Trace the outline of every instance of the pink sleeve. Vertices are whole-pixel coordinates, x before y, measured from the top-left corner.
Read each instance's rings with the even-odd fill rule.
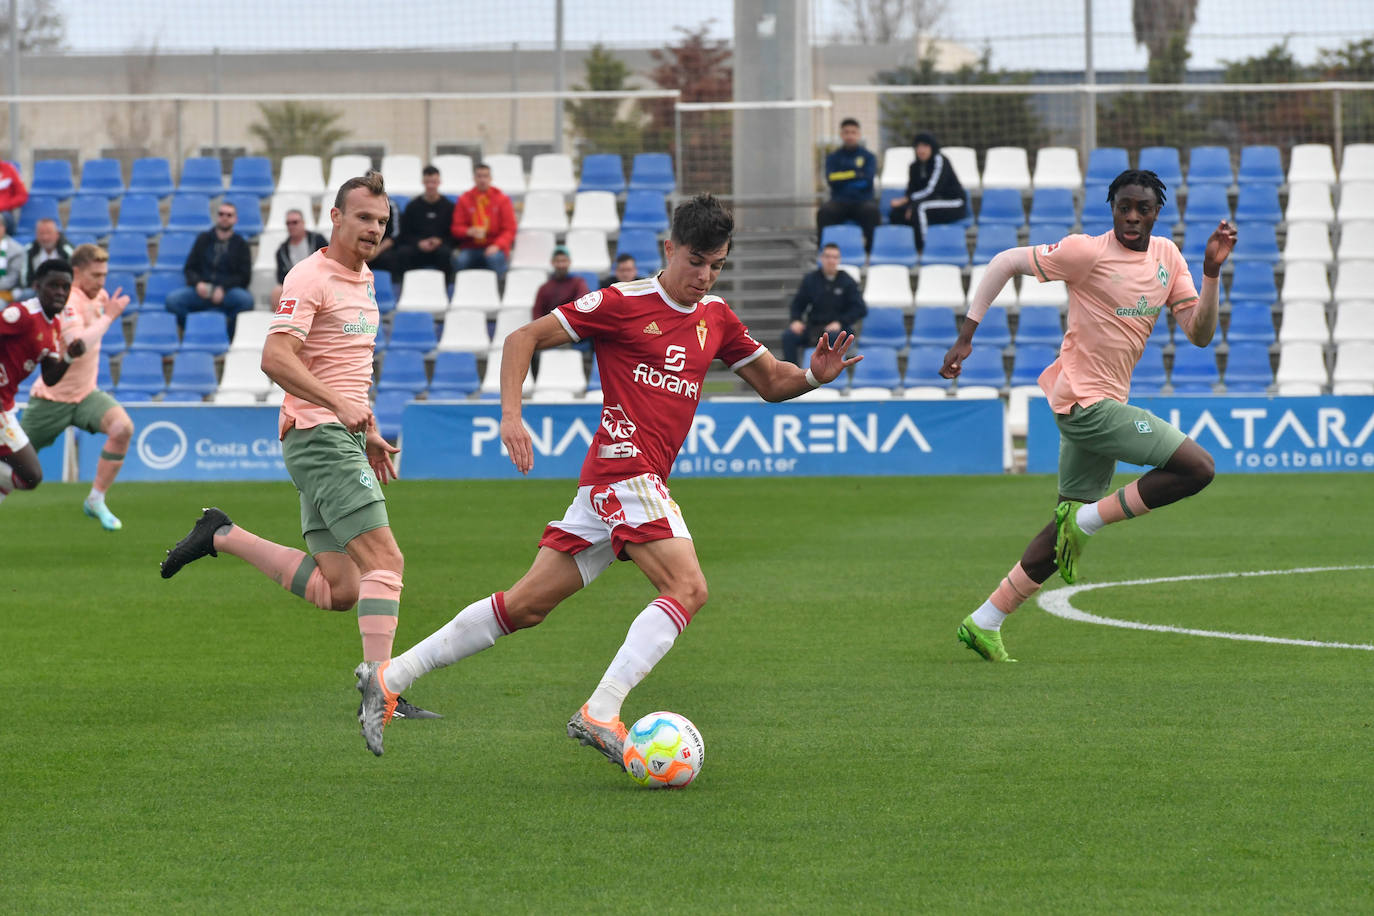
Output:
[[[1167,306],[1186,333],[1191,334],[1199,298],[1199,292],[1191,275],[1186,262],[1176,248],[1170,260],[1170,269],[1173,274],[1168,293]],[[1219,283],[1219,279],[1212,282]]]
[[[293,270],[286,279],[279,303],[267,333],[293,333],[302,339],[308,337],[316,313],[323,304],[321,300],[324,286],[312,272],[301,278]]]
[[[1018,274],[1027,275],[1033,272],[1029,247],[1017,247],[1002,251],[990,261],[978,287],[973,293],[966,317],[975,322],[981,322],[992,302],[1014,275]]]
[[[1030,249],[1034,275],[1041,281],[1062,280],[1070,283],[1078,281],[1088,274],[1097,255],[1096,247],[1092,237],[1080,234],[1067,236],[1058,243],[1037,245]]]

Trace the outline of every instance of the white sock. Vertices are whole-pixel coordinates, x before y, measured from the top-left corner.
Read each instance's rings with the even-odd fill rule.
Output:
[[[402,654],[393,657],[384,675],[385,684],[389,690],[399,693],[411,686],[418,678],[437,668],[444,667],[492,646],[504,632],[497,618],[492,595],[469,605],[445,625]]]
[[[654,666],[672,646],[679,632],[678,623],[660,603],[672,600],[660,598],[649,604],[636,618],[631,625],[624,642],[609,666],[596,690],[587,701],[588,716],[599,721],[609,721],[618,717],[625,698],[630,690],[643,680]],[[682,614],[680,605],[672,601],[674,614]]]
[[[93,486],[86,499],[87,502],[92,504],[103,503],[105,495],[103,491],[99,491]]]
[[[1092,535],[1098,532],[1106,524],[1097,508],[1096,502],[1081,504],[1076,513],[1076,522],[1085,535]]]
[[[983,603],[971,616],[975,625],[984,630],[998,631],[1009,615],[1000,610],[989,600]]]

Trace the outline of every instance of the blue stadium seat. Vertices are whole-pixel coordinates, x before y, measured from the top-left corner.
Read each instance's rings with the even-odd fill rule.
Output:
[[[96,387],[103,391],[109,391],[114,387],[111,366],[110,353],[106,352],[102,343],[102,349],[97,374]],[[123,349],[122,339],[120,343],[121,353]]]
[[[164,310],[167,295],[187,285],[183,274],[179,271],[154,271],[148,275],[143,307],[146,310]]]
[[[123,330],[123,319],[115,319],[109,326],[101,339],[100,353],[106,358],[123,353],[127,346]]]
[[[169,161],[164,157],[146,157],[137,159],[133,162],[129,184],[127,189],[128,193],[150,194],[158,198],[165,198],[173,192],[174,188]]]
[[[393,315],[389,339],[385,347],[388,353],[400,349],[407,349],[427,353],[435,349],[438,343],[433,317],[427,312],[403,312]]]
[[[980,224],[973,254],[973,264],[978,265],[987,263],[1000,252],[1018,246],[1018,227],[1007,224]]]
[[[1139,169],[1155,172],[1169,191],[1171,196],[1182,183],[1182,176],[1180,156],[1178,148],[1170,146],[1152,146],[1141,148],[1139,156]]]
[[[1169,322],[1165,315],[1161,314],[1152,326],[1151,333],[1147,340],[1147,345],[1163,347],[1172,343],[1172,334]]]
[[[1285,176],[1278,147],[1271,145],[1256,145],[1242,147],[1237,179],[1240,184],[1266,183],[1277,186],[1285,183]]]
[[[1039,223],[1049,223],[1073,225],[1078,219],[1073,190],[1066,188],[1037,188],[1033,193],[1029,220],[1032,227]]]
[[[859,227],[851,224],[836,224],[823,227],[820,238],[820,247],[824,248],[827,244],[837,244],[841,252],[841,263],[863,265],[865,259],[863,234]],[[906,229],[914,254],[914,238],[911,234],[909,227],[901,227]],[[623,245],[624,232],[622,232],[621,243]]]
[[[439,352],[434,359],[433,376],[429,390],[429,399],[463,399],[480,388],[480,378],[478,374],[475,354],[468,352]]]
[[[1171,383],[1175,393],[1211,393],[1220,379],[1217,367],[1215,346],[1200,348],[1188,344],[1175,347]]]
[[[80,194],[96,194],[105,197],[107,201],[121,196],[125,193],[125,189],[120,162],[112,158],[97,158],[85,160],[82,164]]]
[[[581,164],[581,172],[578,191],[607,191],[618,194],[625,192],[626,182],[621,157],[617,154],[592,154],[584,157]]]
[[[140,314],[131,343],[128,348],[131,352],[140,351],[150,351],[163,356],[176,352],[180,345],[176,316],[168,312],[146,311]]]
[[[913,230],[908,226],[892,225],[880,226],[875,229],[869,259],[869,265],[894,264],[912,268],[916,266],[918,258]],[[827,227],[827,229],[836,228],[852,228],[862,236],[857,227]],[[849,263],[862,263],[862,261],[851,262],[842,255],[842,261]]]
[[[1060,322],[1060,311],[1055,305],[1024,306],[1018,312],[1018,327],[1015,337],[1015,342],[1018,349],[1025,345],[1048,345],[1057,349],[1062,339],[1064,332]]]
[[[1247,342],[1239,342],[1230,346],[1227,358],[1227,368],[1224,380],[1228,393],[1264,393],[1273,382],[1273,376],[1268,345],[1263,343]]]
[[[1180,249],[1187,261],[1202,260],[1204,254],[1207,241],[1215,227],[1215,223],[1190,221],[1185,223],[1184,241]],[[1194,283],[1200,283],[1200,276],[1194,275]]]
[[[202,350],[183,351],[176,355],[167,389],[169,395],[189,395],[199,400],[214,392],[218,385],[213,354]]]
[[[163,228],[162,223],[159,200],[155,195],[144,193],[129,193],[124,196],[120,204],[118,228],[121,232],[142,233],[146,238],[160,234]]]
[[[1190,185],[1185,217],[1186,223],[1207,223],[1209,235],[1219,220],[1230,220],[1231,214],[1226,186],[1221,184]]]
[[[68,233],[85,233],[95,236],[105,236],[112,232],[114,227],[110,217],[109,198],[101,194],[88,194],[84,192],[73,197],[68,215],[67,228]]]
[[[22,205],[16,227],[15,236],[27,240],[32,240],[36,225],[41,219],[52,219],[61,227],[58,198],[53,196],[39,196],[31,194],[26,203]]]
[[[1168,191],[1164,202],[1158,212],[1154,229],[1152,231],[1152,235],[1162,235],[1166,236],[1171,234],[1173,226],[1181,222],[1182,218],[1178,202],[1172,191]]]
[[[648,277],[663,268],[661,249],[656,233],[648,230],[623,229],[618,237],[616,257],[626,252],[633,256],[641,274]]]
[[[675,190],[675,177],[671,156],[667,153],[637,153],[633,160],[629,187],[632,191],[638,189],[655,190],[668,194]]]
[[[1024,225],[1026,220],[1020,191],[1010,188],[992,188],[984,191],[978,219],[978,225],[999,224],[1007,224],[1017,227]]]
[[[261,235],[264,227],[259,200],[253,193],[232,191],[224,195],[224,201],[233,204],[237,212],[237,219],[235,231],[246,239],[252,240]]]
[[[1251,302],[1263,304],[1266,308],[1271,307],[1278,299],[1278,293],[1273,266],[1270,262],[1262,260],[1241,260],[1234,265],[1228,299],[1233,302]],[[1195,278],[1200,286],[1201,278]]]
[[[963,226],[956,224],[936,224],[929,226],[923,251],[920,256],[920,263],[924,265],[947,264],[962,268],[969,264],[969,253],[966,240],[966,231]]]
[[[203,193],[178,192],[173,195],[166,227],[168,231],[199,233],[211,228],[213,221],[210,211],[210,198]]]
[[[913,348],[925,346],[941,347],[946,349],[954,343],[957,337],[957,330],[953,309],[945,306],[928,306],[917,309],[914,314],[909,343]]]
[[[157,261],[153,268],[153,272],[172,272],[181,277],[184,270],[186,261],[194,244],[197,233],[168,231],[162,235],[158,245]]]
[[[271,196],[275,188],[273,177],[271,160],[266,157],[254,156],[241,156],[235,158],[232,164],[229,191],[256,196],[259,199]]]
[[[1209,185],[1219,185],[1224,188],[1230,186],[1234,180],[1229,149],[1221,146],[1195,146],[1190,150],[1189,159],[1188,184],[1191,194],[1196,187]]]
[[[980,347],[975,339],[975,345],[969,357],[963,362],[960,374],[956,380],[961,387],[980,386],[989,386],[1001,388],[1006,386],[1006,375],[1001,347],[989,346],[985,341]]]
[[[71,163],[64,159],[35,160],[32,180],[29,184],[30,197],[51,197],[65,200],[73,196],[76,191]]]
[[[902,387],[907,388],[923,386],[942,387],[948,388],[951,382],[939,375],[944,356],[947,351],[947,346],[924,345],[912,347],[908,353],[906,368],[902,381]]]
[[[1147,396],[1160,394],[1167,380],[1162,347],[1148,342],[1141,358],[1132,372],[1130,392],[1131,396]]]
[[[886,188],[880,189],[879,196],[879,204],[881,215],[881,222],[885,224],[890,222],[890,218],[892,210],[891,205],[892,201],[905,197],[906,193],[904,188]],[[967,212],[972,213],[972,208],[969,207]]]
[[[1276,337],[1271,306],[1259,301],[1243,301],[1232,304],[1229,316],[1229,325],[1226,336],[1227,343],[1253,343],[1267,346],[1275,341]]]
[[[386,271],[373,274],[374,293],[378,304],[380,314],[387,314],[396,307],[396,299],[391,274]]]
[[[378,394],[389,391],[402,391],[413,396],[426,389],[428,382],[425,370],[423,354],[418,350],[400,349],[393,351],[388,350],[382,362],[382,368],[377,384]]]
[[[1041,223],[1032,223],[1029,232],[1028,245],[1033,246],[1057,243],[1072,232],[1072,226],[1067,224]]]
[[[875,347],[890,348],[897,350],[905,346],[907,338],[902,309],[896,308],[873,307],[869,309],[863,322],[859,336],[859,342],[864,348]]]
[[[1081,232],[1086,235],[1095,236],[1100,235],[1113,229],[1113,225],[1110,215],[1097,215],[1090,218],[1086,213],[1082,223]]]
[[[1278,223],[1284,218],[1279,202],[1277,185],[1243,183],[1240,187],[1235,212],[1235,218],[1238,223],[1261,222]]]
[[[215,196],[219,195],[224,191],[222,167],[220,160],[215,157],[189,157],[183,163],[178,191]]]
[[[1117,147],[1101,147],[1090,150],[1084,184],[1108,186],[1120,173],[1130,168],[1128,154],[1125,149]]]
[[[138,311],[141,301],[137,289],[137,279],[131,272],[110,270],[107,274],[103,288],[113,297],[117,293],[129,296],[130,301],[125,310],[126,314],[132,314]]]
[[[121,358],[119,380],[115,388],[115,396],[122,401],[137,399],[138,394],[149,396],[162,392],[165,386],[162,354],[149,350],[128,352]]]
[[[875,346],[863,346],[862,353],[865,358],[854,366],[851,382],[851,387],[897,388],[901,382],[901,376],[898,370],[897,350],[891,347]],[[843,380],[842,376],[835,384],[840,384]]]
[[[1237,241],[1230,259],[1237,265],[1245,261],[1261,261],[1271,265],[1277,264],[1280,258],[1276,235],[1276,228],[1272,223],[1256,222],[1239,227]],[[1201,277],[1200,271],[1195,277]]]
[[[637,189],[627,192],[624,214],[621,225],[622,229],[634,229],[647,230],[657,233],[665,232],[669,227],[667,212],[666,196],[662,191]]]
[[[979,347],[1000,349],[1008,346],[1011,342],[1007,309],[1000,306],[993,306],[988,309],[979,325],[975,340],[975,351]]]
[[[188,314],[180,348],[182,352],[190,350],[201,351],[216,355],[222,354],[228,350],[230,340],[227,327],[227,315],[219,310],[210,310]]]
[[[373,406],[373,412],[377,422],[379,434],[389,441],[395,441],[400,435],[404,406],[414,399],[415,393],[403,390],[386,390],[378,393]]]
[[[391,193],[388,197],[395,207],[397,213],[403,212],[411,197],[407,195]],[[456,204],[456,195],[452,199]]]
[[[109,270],[114,271],[123,271],[138,275],[146,274],[151,268],[147,247],[147,238],[142,232],[131,232],[115,231],[110,237],[108,246],[109,258]]]
[[[99,244],[99,237],[93,233],[84,231],[73,231],[69,230],[64,233],[65,238],[74,248],[83,244]]]
[[[1010,385],[1015,386],[1025,386],[1036,385],[1040,375],[1057,357],[1057,349],[1056,345],[1040,344],[1018,344],[1014,354]]]

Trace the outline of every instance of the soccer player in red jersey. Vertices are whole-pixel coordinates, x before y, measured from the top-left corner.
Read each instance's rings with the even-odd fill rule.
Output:
[[[703,194],[677,206],[665,246],[666,268],[655,277],[623,283],[590,293],[515,331],[505,341],[501,365],[502,439],[517,470],[526,474],[533,465],[532,439],[521,418],[521,388],[535,351],[587,339],[595,346],[604,396],[601,421],[582,468],[577,494],[562,519],[548,523],[529,571],[515,585],[472,603],[447,624],[406,652],[376,665],[363,685],[363,737],[375,755],[383,752],[382,732],[398,695],[422,675],[492,646],[499,637],[539,623],[562,601],[589,584],[616,559],[634,561],[659,593],[639,614],[595,691],[567,725],[568,736],[595,748],[619,767],[626,730],[619,716],[625,696],[652,670],[707,599],[707,586],[684,518],[665,483],[696,412],[706,371],[719,358],[769,402],[788,400],[830,381],[862,357],[845,357],[854,336],[842,334],[833,347],[822,334],[806,371],[774,357],[755,340],[722,298],[709,295],[730,250],[734,219],[712,196]]]
[[[76,339],[63,351],[59,316],[65,306],[72,284],[72,267],[63,259],[49,259],[36,268],[33,279],[35,298],[7,305],[0,313],[0,465],[0,502],[14,489],[34,489],[42,481],[42,473],[37,454],[14,414],[17,387],[36,367],[40,367],[45,384],[56,385],[65,374],[71,362],[85,353],[85,345]]]

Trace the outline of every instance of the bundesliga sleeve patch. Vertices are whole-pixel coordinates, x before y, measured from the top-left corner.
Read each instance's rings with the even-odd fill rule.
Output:
[[[1040,248],[1040,254],[1047,255],[1059,248],[1060,242],[1049,244],[1043,244]]]
[[[591,312],[597,308],[601,303],[602,299],[602,294],[601,289],[587,293],[573,302],[575,309],[581,312]]]
[[[292,298],[282,298],[274,314],[280,316],[288,316],[293,315],[298,299]]]

